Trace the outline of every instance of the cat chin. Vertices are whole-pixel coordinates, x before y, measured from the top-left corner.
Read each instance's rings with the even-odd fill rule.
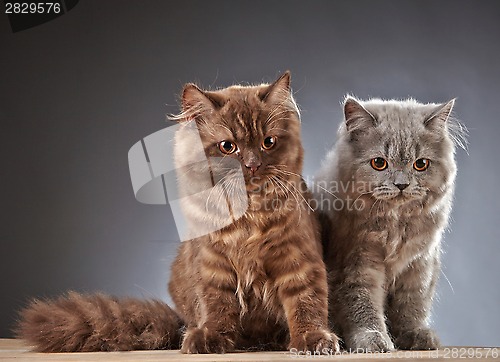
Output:
[[[245,179],[245,183],[246,191],[253,194],[255,193],[257,194],[261,193],[267,189],[266,182],[261,178],[257,178],[255,177],[250,180]]]
[[[252,186],[254,187],[250,186],[247,185],[246,189],[248,196],[260,196],[264,201],[266,198],[273,199],[285,195],[284,191],[271,185],[267,185],[263,184],[258,187]]]

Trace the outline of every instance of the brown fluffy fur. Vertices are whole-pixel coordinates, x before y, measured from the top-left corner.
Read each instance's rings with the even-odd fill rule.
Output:
[[[231,87],[215,92],[204,92],[193,86],[186,86],[183,97],[184,111],[181,120],[194,119],[198,126],[206,155],[210,157],[231,157],[241,163],[247,187],[249,207],[243,216],[228,226],[209,234],[183,243],[172,269],[170,292],[187,327],[181,350],[187,353],[224,352],[243,348],[273,349],[295,348],[300,351],[309,350],[338,349],[337,338],[328,330],[326,270],[321,255],[320,237],[314,216],[309,210],[306,200],[310,198],[300,174],[302,165],[303,152],[300,140],[300,122],[298,112],[290,91],[290,75],[286,73],[273,84],[250,87]],[[193,141],[180,130],[176,142],[176,159],[193,157],[190,150]],[[238,144],[238,152],[224,156],[215,145],[222,140],[230,140]],[[196,201],[184,205],[186,212],[196,218],[206,206]],[[270,150],[263,150],[261,144],[268,135],[277,135],[277,144]],[[250,171],[248,165],[252,160],[261,165],[255,174]],[[180,176],[182,186],[198,178]],[[185,288],[188,280],[191,287]]]
[[[35,350],[41,352],[110,351],[162,349],[171,349],[179,347],[181,322],[180,318],[163,302],[154,300],[150,301],[144,301],[133,299],[118,300],[112,297],[101,294],[85,295],[73,292],[69,293],[54,300],[34,300],[20,313],[20,320],[17,330],[17,335],[35,346]]]
[[[222,353],[238,349],[292,349],[316,351],[338,350],[337,337],[328,329],[327,283],[317,222],[306,201],[310,196],[301,177],[303,154],[300,138],[300,122],[298,110],[291,94],[289,72],[272,84],[246,87],[236,86],[213,92],[203,91],[193,85],[186,85],[183,94],[183,112],[176,118],[182,125],[195,120],[207,157],[232,158],[241,164],[246,186],[244,201],[249,205],[244,215],[220,230],[183,242],[173,265],[169,289],[180,316],[187,329],[183,337],[181,351],[185,353]],[[18,335],[35,344],[38,351],[84,351],[177,348],[181,322],[169,307],[159,302],[119,301],[101,295],[85,296],[71,293],[54,301],[35,301],[21,313]],[[216,220],[219,203],[229,200],[215,197],[214,213],[208,212],[208,199],[199,200],[182,205],[188,219],[199,225]],[[182,126],[176,135],[175,160],[193,156],[193,139]],[[197,187],[199,169],[179,168],[179,188],[191,195],[184,187]],[[238,153],[222,155],[218,145],[226,139],[238,144]],[[263,148],[263,141],[270,135],[278,137],[275,146],[268,150]]]

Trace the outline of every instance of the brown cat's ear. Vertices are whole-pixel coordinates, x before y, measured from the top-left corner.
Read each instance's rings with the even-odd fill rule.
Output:
[[[281,103],[290,96],[291,90],[290,86],[291,80],[291,76],[290,71],[285,71],[276,81],[260,90],[258,93],[259,98],[263,101],[269,103]]]
[[[455,102],[455,98],[446,103],[438,105],[431,114],[424,122],[424,125],[429,128],[439,127],[440,129],[444,125],[449,118],[452,112]]]
[[[222,107],[227,100],[218,92],[203,91],[194,84],[189,83],[184,86],[182,97],[182,103],[183,113],[186,117],[184,118],[191,119],[203,114],[210,113]]]
[[[346,126],[348,131],[351,132],[358,130],[363,130],[369,127],[372,127],[376,125],[376,120],[374,116],[368,111],[353,97],[347,96],[344,102],[344,113]]]

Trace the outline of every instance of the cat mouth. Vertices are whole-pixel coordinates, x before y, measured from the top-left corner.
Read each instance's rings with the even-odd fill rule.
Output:
[[[264,190],[266,189],[266,178],[260,175],[255,175],[251,176],[245,176],[245,184],[247,192],[255,193],[259,193]]]
[[[287,191],[290,191],[288,186],[283,181],[277,180],[271,176],[260,175],[258,176],[252,176],[245,180],[246,189],[248,194],[260,194],[264,196],[272,194],[277,195],[277,196],[287,194]]]
[[[406,193],[405,193],[402,191],[400,191],[400,192],[396,194],[397,195],[392,198],[396,200],[397,201],[405,201],[411,199],[412,199],[412,197]]]
[[[379,193],[374,193],[373,195],[376,199],[380,200],[391,201],[399,203],[403,203],[414,200],[417,198],[414,194],[407,192],[405,192],[401,190],[402,191],[394,191]]]

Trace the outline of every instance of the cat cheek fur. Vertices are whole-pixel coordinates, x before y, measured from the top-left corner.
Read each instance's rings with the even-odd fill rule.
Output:
[[[409,178],[409,189],[419,190],[413,197],[396,203],[391,200],[377,200],[371,194],[354,191],[347,195],[341,192],[331,195],[318,188],[315,195],[317,199],[340,199],[347,205],[347,196],[362,200],[365,207],[355,210],[346,207],[323,209],[321,219],[329,232],[324,233],[325,259],[329,273],[330,289],[330,316],[334,330],[343,336],[347,349],[373,351],[387,351],[395,347],[403,349],[436,349],[439,345],[438,338],[428,325],[433,296],[440,269],[441,235],[448,222],[451,205],[456,168],[454,157],[455,145],[464,146],[464,128],[450,117],[454,101],[441,105],[419,103],[413,100],[401,101],[384,101],[375,99],[363,102],[347,96],[345,103],[345,120],[339,129],[339,138],[333,150],[329,152],[315,180],[325,185],[344,185],[348,182],[370,182],[373,187],[393,184],[395,172],[402,172]],[[386,171],[369,170],[368,160],[373,157],[385,157],[390,165]],[[428,157],[432,159],[429,169],[420,173],[412,169],[413,162],[420,157]]]

